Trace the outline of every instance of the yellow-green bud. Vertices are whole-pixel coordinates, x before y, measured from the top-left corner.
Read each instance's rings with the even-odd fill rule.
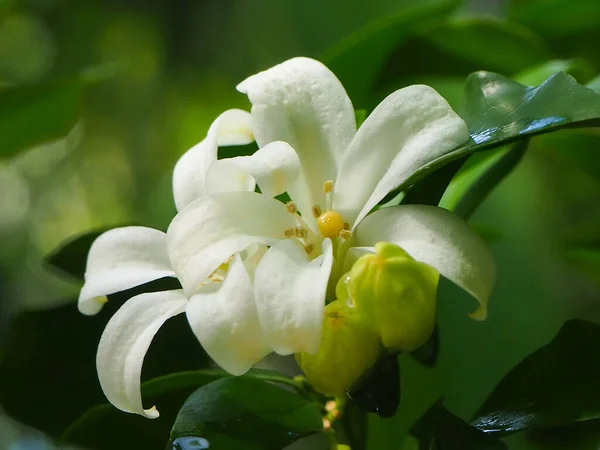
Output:
[[[316,354],[300,353],[296,355],[297,362],[316,390],[324,394],[339,396],[343,395],[364,372],[373,366],[377,358],[379,349],[379,339],[357,309],[337,300],[325,306],[325,313],[322,338],[319,350]]]
[[[349,302],[353,302],[366,317],[386,348],[393,350],[410,351],[425,343],[431,334],[435,325],[436,296],[439,274],[435,269],[423,263],[416,261],[401,248],[391,243],[380,242],[375,245],[375,253],[364,255],[356,261],[348,275],[340,280],[337,291],[341,295],[345,289]]]

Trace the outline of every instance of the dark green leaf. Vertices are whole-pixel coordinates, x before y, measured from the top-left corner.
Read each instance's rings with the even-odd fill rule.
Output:
[[[348,444],[352,450],[366,450],[367,448],[368,433],[367,412],[353,402],[347,402],[342,415],[341,422],[345,433],[348,439]]]
[[[472,425],[487,432],[503,435],[526,429],[566,424],[600,417],[600,359],[591,357],[590,350],[600,347],[600,325],[578,320],[567,321],[556,337],[547,345],[529,356],[508,373],[496,387],[476,414]]]
[[[587,87],[591,88],[592,89],[598,93],[600,93],[600,75],[598,76],[597,76],[587,83]]]
[[[542,41],[530,31],[517,25],[489,17],[458,17],[449,19],[440,26],[427,31],[424,38],[446,53],[467,61],[474,61],[481,69],[502,71],[504,73],[514,73],[541,62],[548,58],[549,54]]]
[[[547,450],[563,450],[567,449],[586,450],[598,450],[600,443],[600,420],[592,420],[590,421],[577,423],[564,426],[553,427],[530,430],[525,436],[528,446],[538,449]]]
[[[170,444],[174,449],[178,448],[185,449],[190,448],[190,441],[205,442],[207,448],[218,450],[236,448],[234,449],[279,450],[300,438],[321,431],[323,426],[321,412],[318,405],[274,384],[250,377],[232,377],[215,381],[200,388],[189,397],[181,409],[173,426]]]
[[[437,206],[452,179],[465,162],[467,158],[466,157],[451,162],[426,178],[421,180],[411,187],[401,201],[402,204],[420,204]]]
[[[175,373],[153,379],[142,384],[142,397],[146,404],[156,405],[161,415],[158,420],[149,420],[137,415],[123,413],[107,403],[93,407],[84,414],[63,433],[60,440],[92,449],[107,449],[124,450],[133,448],[156,449],[164,449],[164,444],[169,438],[171,428],[179,410],[189,395],[199,387],[230,375],[221,369],[205,369],[201,370]],[[292,380],[275,372],[253,369],[245,377],[292,383]],[[105,431],[111,429],[111,434]]]
[[[363,109],[359,109],[355,110],[355,117],[357,128],[359,128],[367,117],[367,110]]]
[[[108,320],[125,300],[143,288],[109,296],[109,301],[98,315],[89,317],[78,313],[75,300],[64,306],[44,311],[25,312],[15,318],[11,325],[0,364],[0,403],[5,412],[20,421],[55,436],[63,432],[66,427],[92,406],[105,402],[96,374],[95,357],[100,336]],[[154,339],[144,363],[143,380],[170,372],[203,368],[208,362],[208,358],[191,331],[184,314],[168,320]]]
[[[77,81],[25,86],[0,89],[0,134],[2,138],[0,145],[0,157],[9,157],[22,150],[66,136],[76,123],[78,117],[79,101],[82,85]]]
[[[471,426],[447,410],[440,401],[433,405],[411,428],[410,433],[418,442],[417,450],[504,450],[507,448],[505,444],[494,437],[487,435],[483,432]]]
[[[568,262],[575,267],[583,274],[600,286],[600,245],[591,243],[587,245],[570,245],[565,251],[564,255],[567,261]]]
[[[415,360],[427,367],[432,367],[436,364],[439,353],[440,341],[438,325],[436,324],[433,332],[425,344],[409,353]]]
[[[472,155],[457,173],[448,186],[440,203],[441,207],[448,209],[467,219],[485,199],[492,190],[513,170],[523,157],[528,145],[528,140],[523,140],[516,143],[497,149]]]
[[[591,29],[600,25],[600,3],[594,0],[522,0],[509,3],[511,6],[510,14],[511,18],[541,32],[558,37],[579,30]]]
[[[394,354],[381,357],[372,368],[364,374],[348,393],[349,398],[361,408],[369,412],[376,413],[381,417],[392,417],[396,412],[400,402],[400,371],[397,355]]]
[[[356,107],[366,106],[369,102],[369,95],[377,78],[382,70],[387,58],[398,43],[417,26],[425,21],[441,17],[455,7],[458,2],[451,0],[444,0],[433,3],[419,5],[409,10],[404,10],[372,23],[361,29],[339,42],[324,53],[320,59],[331,69],[342,82]]]
[[[465,108],[461,115],[468,125],[471,137],[471,141],[424,165],[396,189],[404,189],[441,167],[451,162],[477,151],[501,146],[531,136],[550,132],[569,127],[596,126],[600,125],[600,95],[590,89],[580,85],[571,77],[562,73],[555,74],[538,87],[528,87],[497,74],[486,72],[478,72],[469,76],[466,87]]]

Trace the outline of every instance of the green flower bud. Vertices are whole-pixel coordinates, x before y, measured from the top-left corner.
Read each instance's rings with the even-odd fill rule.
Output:
[[[358,310],[362,312],[381,339],[384,346],[391,350],[411,351],[425,343],[433,331],[435,322],[436,300],[436,292],[440,274],[434,269],[426,264],[416,261],[401,248],[391,243],[380,242],[375,245],[376,253],[364,255],[358,259],[347,276],[341,279],[335,291],[342,295],[345,289],[349,302],[353,302]]]
[[[295,355],[299,365],[316,390],[327,395],[341,396],[353,385],[356,380],[374,364],[377,358],[379,349],[379,339],[357,309],[337,300],[325,306],[325,315],[323,325],[323,334],[319,350],[316,354],[300,353]]]

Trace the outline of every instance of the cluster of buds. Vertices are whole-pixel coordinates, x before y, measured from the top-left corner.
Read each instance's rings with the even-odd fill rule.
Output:
[[[375,253],[365,254],[356,261],[349,272],[339,280],[336,290],[337,299],[326,306],[321,345],[317,354],[299,353],[296,360],[316,390],[328,395],[340,396],[350,389],[375,362],[382,352],[411,351],[424,344],[432,333],[435,325],[436,296],[439,273],[429,265],[416,261],[401,248],[391,243],[381,242],[375,245]]]

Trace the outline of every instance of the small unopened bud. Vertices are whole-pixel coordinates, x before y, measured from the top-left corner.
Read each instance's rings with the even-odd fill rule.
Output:
[[[327,395],[342,396],[376,361],[379,349],[379,339],[356,308],[349,307],[342,302],[337,300],[325,306],[322,340],[319,350],[316,354],[300,353],[296,355],[297,362],[316,390]]]
[[[340,280],[350,299],[367,319],[387,349],[406,351],[412,350],[425,343],[433,331],[435,323],[436,293],[440,274],[429,265],[416,261],[401,248],[391,243],[380,242],[375,245],[375,253],[364,255],[356,261],[348,275]]]

